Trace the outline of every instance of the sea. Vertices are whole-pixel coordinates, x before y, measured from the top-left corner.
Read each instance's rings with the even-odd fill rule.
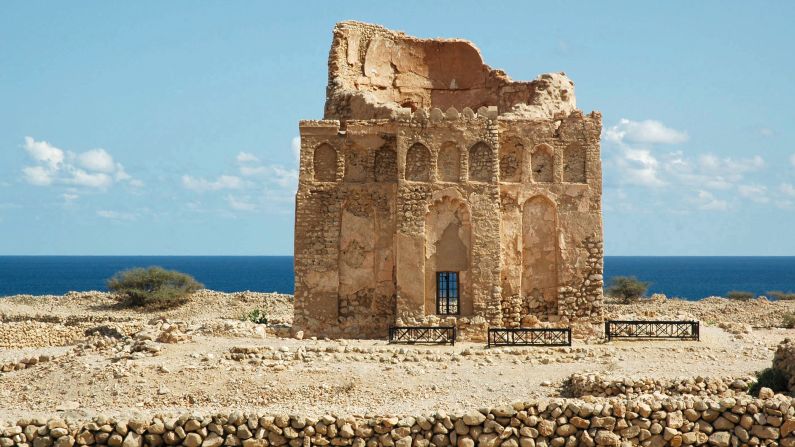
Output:
[[[19,294],[43,295],[48,294],[62,294],[71,291],[106,290],[105,283],[115,272],[136,267],[159,266],[184,272],[192,275],[210,289],[230,292],[246,290],[264,292],[294,293],[293,260],[292,256],[0,256],[0,297]],[[740,290],[763,294],[771,290],[795,292],[795,257],[758,257],[736,256],[727,257],[627,256],[605,256],[605,279],[607,283],[615,276],[632,276],[650,283],[649,293],[663,293],[668,296],[695,300],[710,296],[720,296],[731,290]]]

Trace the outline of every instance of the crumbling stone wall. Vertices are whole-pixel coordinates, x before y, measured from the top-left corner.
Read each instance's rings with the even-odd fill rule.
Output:
[[[777,369],[782,372],[788,381],[788,388],[790,392],[795,393],[795,340],[786,337],[778,346],[773,361],[773,368]]]
[[[441,410],[433,414],[396,416],[294,415],[245,413],[238,411],[207,416],[187,414],[177,417],[150,417],[116,418],[97,416],[88,421],[37,417],[23,418],[9,425],[0,425],[0,445],[5,447],[97,445],[122,446],[155,446],[218,447],[223,446],[264,447],[338,446],[369,447],[458,447],[609,446],[640,445],[656,447],[690,445],[731,446],[746,445],[795,446],[795,407],[790,399],[780,395],[769,399],[756,399],[746,396],[717,399],[680,396],[663,399],[612,399],[593,402],[574,399],[558,399],[507,404],[488,408],[450,413]]]
[[[299,186],[296,198],[295,266],[296,284],[295,329],[310,335],[358,337],[385,337],[389,324],[456,324],[466,338],[482,339],[488,326],[516,327],[541,322],[600,321],[602,297],[602,249],[600,137],[601,117],[596,111],[586,116],[575,108],[573,83],[562,74],[546,74],[531,82],[512,82],[504,73],[485,67],[475,47],[463,40],[419,40],[373,25],[345,22],[336,26],[329,59],[329,82],[324,120],[300,122],[301,146]],[[458,271],[461,308],[459,315],[435,315],[436,271]]]

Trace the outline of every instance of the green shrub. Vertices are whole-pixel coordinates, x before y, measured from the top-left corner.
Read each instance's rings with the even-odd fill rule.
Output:
[[[767,293],[766,291],[766,296],[771,297],[777,300],[795,300],[795,293],[791,292],[775,291],[768,291]]]
[[[641,281],[633,276],[617,276],[612,278],[610,285],[606,291],[609,296],[619,298],[624,303],[628,303],[645,295],[650,283]]]
[[[769,388],[775,392],[787,392],[788,380],[782,371],[774,368],[766,368],[756,374],[757,378],[757,382],[749,389],[748,393],[754,396],[758,395],[761,388],[765,387]]]
[[[795,313],[789,312],[791,313],[786,313],[783,315],[782,322],[782,326],[785,328],[795,328]]]
[[[187,302],[192,293],[203,288],[202,284],[198,282],[191,276],[180,272],[163,269],[162,267],[150,267],[148,268],[135,268],[116,273],[107,283],[108,289],[116,293],[122,305],[151,309],[165,309],[179,306]]]
[[[727,292],[725,297],[729,299],[736,300],[745,301],[750,300],[756,298],[756,294],[752,292],[746,291],[741,291],[734,290]]]
[[[249,321],[258,324],[268,324],[267,311],[263,310],[257,308],[252,310],[243,317],[243,321]]]

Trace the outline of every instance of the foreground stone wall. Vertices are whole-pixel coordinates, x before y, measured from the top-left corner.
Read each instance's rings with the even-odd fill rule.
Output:
[[[783,372],[788,379],[788,387],[791,392],[795,393],[795,340],[787,338],[779,345],[776,351],[773,362],[773,368],[777,369]]]
[[[670,379],[672,378],[634,378],[610,379],[594,374],[573,374],[563,384],[563,392],[566,397],[581,397],[585,396],[604,397],[616,396],[627,397],[636,397],[648,394],[658,393],[670,396],[683,395],[730,397],[740,393],[744,393],[756,382],[755,378],[750,376],[726,377],[703,377]]]
[[[718,401],[684,397],[653,401],[615,400],[592,402],[573,400],[516,403],[483,410],[450,414],[440,411],[433,415],[368,417],[331,415],[317,417],[245,414],[241,412],[208,416],[186,414],[177,418],[164,417],[121,419],[99,416],[87,422],[41,418],[23,419],[0,428],[0,447],[69,447],[75,445],[106,445],[112,447],[172,446],[199,447],[241,446],[248,447],[288,446],[293,447],[325,446],[384,447],[506,447],[624,445],[662,446],[698,445],[729,446],[748,445],[795,446],[795,402],[790,398],[779,395],[765,400],[747,397],[722,399]]]

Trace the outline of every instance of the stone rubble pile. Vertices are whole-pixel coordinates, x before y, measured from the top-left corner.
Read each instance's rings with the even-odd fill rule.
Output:
[[[10,361],[6,361],[5,363],[0,363],[0,373],[3,373],[30,368],[38,364],[47,362],[53,360],[56,356],[45,354],[35,355],[19,359],[14,359]]]
[[[750,324],[744,323],[735,322],[727,321],[723,321],[718,323],[718,327],[732,334],[738,335],[739,334],[749,334],[752,332],[752,328]]]
[[[773,368],[777,369],[783,372],[786,377],[788,377],[788,387],[791,393],[795,393],[795,339],[786,338],[779,345],[774,356],[773,364]]]
[[[255,364],[270,360],[279,361],[297,360],[307,362],[326,361],[332,358],[339,360],[369,361],[381,363],[430,362],[460,362],[466,360],[487,364],[497,359],[509,358],[531,364],[567,363],[597,357],[598,353],[593,350],[578,347],[544,348],[535,347],[527,348],[504,348],[478,349],[466,348],[459,350],[441,350],[429,348],[413,348],[389,345],[365,347],[341,343],[332,345],[304,345],[294,348],[283,346],[278,348],[271,346],[233,346],[224,357],[231,360]]]
[[[166,343],[168,344],[185,343],[193,340],[191,334],[193,330],[187,323],[170,321],[163,318],[157,318],[152,320],[143,328],[129,335],[110,326],[103,326],[87,332],[88,337],[82,342],[77,344],[73,350],[76,355],[83,355],[94,352],[101,352],[111,355],[114,361],[160,355],[161,348],[160,344]]]
[[[581,397],[585,396],[604,397],[616,396],[629,397],[657,393],[668,396],[689,395],[719,397],[727,397],[746,392],[757,379],[751,376],[733,377],[704,377],[671,379],[661,378],[635,378],[609,379],[597,374],[578,374],[574,373],[565,381],[563,386],[564,394],[569,397]]]
[[[608,300],[605,304],[605,319],[630,319],[634,317],[642,319],[696,319],[707,325],[718,325],[722,322],[727,330],[740,334],[745,333],[748,326],[756,328],[771,328],[782,327],[782,315],[795,312],[795,301],[772,301],[762,297],[752,300],[742,301],[716,297],[711,297],[696,301],[668,298],[661,294],[656,294],[652,299],[642,299],[630,304],[619,304]]]
[[[441,411],[425,416],[359,416],[325,415],[316,418],[294,415],[261,415],[238,412],[208,416],[185,414],[175,419],[166,417],[119,419],[99,416],[87,422],[57,419],[23,419],[4,427],[0,423],[0,447],[63,447],[99,445],[114,447],[172,446],[199,447],[241,446],[246,447],[306,447],[313,446],[392,447],[513,447],[614,446],[634,445],[653,446],[709,445],[723,447],[742,445],[759,445],[795,447],[795,400],[781,395],[766,399],[758,399],[747,396],[717,400],[681,397],[652,401],[613,399],[604,402],[560,399],[536,402],[522,402],[485,409],[449,414]]]
[[[245,321],[226,319],[222,320],[206,321],[195,331],[201,335],[247,338],[247,337],[258,338],[266,338],[268,329],[265,325]]]

